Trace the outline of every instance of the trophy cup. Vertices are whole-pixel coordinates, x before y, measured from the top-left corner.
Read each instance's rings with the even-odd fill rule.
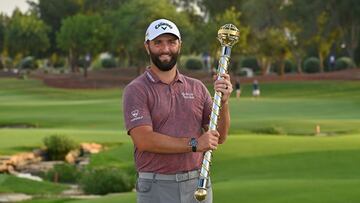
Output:
[[[218,30],[218,34],[217,38],[221,44],[221,55],[219,61],[218,69],[217,74],[217,80],[221,80],[223,79],[220,75],[228,72],[228,67],[230,60],[231,49],[234,44],[238,42],[239,36],[239,31],[234,25],[230,24],[225,24]],[[210,176],[210,166],[212,154],[212,150],[208,150],[210,151],[205,152],[200,173],[200,175],[197,189],[194,194],[195,198],[199,201],[205,200],[207,193],[207,188],[206,188],[208,180]],[[215,91],[214,99],[211,113],[209,126],[209,130],[216,130],[219,113],[221,106],[221,102],[222,92]]]

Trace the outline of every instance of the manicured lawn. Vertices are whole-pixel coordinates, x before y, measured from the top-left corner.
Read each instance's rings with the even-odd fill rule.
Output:
[[[55,184],[47,182],[41,182],[33,181],[25,179],[21,179],[13,176],[7,175],[0,175],[0,193],[11,193],[15,192],[30,194],[42,194],[47,195],[56,194],[62,191],[67,188],[67,186],[59,184]]]
[[[303,202],[315,203],[358,202],[360,196],[356,189],[360,187],[360,128],[360,82],[320,81],[318,82],[293,82],[261,84],[262,97],[258,99],[251,99],[251,85],[242,85],[243,93],[241,100],[232,98],[230,102],[232,113],[230,135],[226,143],[214,153],[212,169],[212,179],[214,191],[214,202],[272,203]],[[2,79],[0,83],[0,126],[27,124],[34,127],[29,129],[9,128],[0,129],[0,154],[11,154],[22,151],[27,151],[41,146],[43,137],[54,134],[66,135],[78,141],[93,141],[108,144],[116,144],[110,150],[92,157],[91,165],[113,165],[128,168],[133,166],[132,152],[132,144],[124,129],[121,102],[121,89],[99,90],[64,90],[45,87],[39,81]],[[135,193],[125,193],[92,200],[64,200],[60,199],[32,200],[31,203],[49,202],[94,203],[110,203],[135,202]],[[5,176],[0,174],[0,191],[32,193],[24,188],[25,183],[13,188],[1,181]],[[322,136],[314,136],[316,124],[321,127]],[[43,194],[45,190],[39,190],[38,194]]]

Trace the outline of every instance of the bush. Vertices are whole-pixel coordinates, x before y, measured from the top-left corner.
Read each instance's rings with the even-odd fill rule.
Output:
[[[3,61],[0,62],[0,69],[11,68],[12,66],[12,59],[8,57],[3,58]],[[5,62],[5,64],[2,63]]]
[[[21,69],[34,69],[38,68],[37,64],[35,60],[32,56],[29,56],[24,58],[19,62],[18,67]]]
[[[186,68],[190,70],[199,70],[203,69],[203,65],[201,60],[198,58],[190,58],[186,61],[185,66]]]
[[[260,70],[260,68],[257,61],[256,57],[249,56],[251,57],[246,57],[246,58],[242,60],[241,65],[241,67],[245,67],[250,68],[255,72],[261,71]]]
[[[56,68],[61,68],[65,66],[66,64],[66,59],[64,57],[60,56],[55,53],[53,53],[50,58],[50,62],[53,67]]]
[[[296,71],[296,66],[292,61],[288,60],[286,60],[285,63],[285,73],[291,73]]]
[[[77,144],[72,140],[65,136],[57,135],[51,135],[53,136],[45,137],[43,141],[45,146],[46,146],[47,150],[50,160],[64,160],[65,157],[67,153],[68,153],[72,150],[77,148]]]
[[[307,59],[304,62],[304,71],[307,73],[315,73],[320,71],[320,62],[318,58],[314,57],[311,57]]]
[[[115,58],[111,57],[112,58],[106,58],[102,59],[101,64],[102,67],[105,68],[115,68],[117,65]]]
[[[81,177],[80,184],[85,193],[89,194],[104,195],[110,193],[122,192],[126,192],[130,191],[134,188],[134,184],[135,180],[132,176],[116,168],[98,168],[86,171]]]
[[[66,164],[56,164],[53,169],[50,170],[46,173],[45,178],[46,179],[50,181],[57,181],[63,183],[76,183],[79,178],[80,173],[76,168],[74,165]]]
[[[354,65],[354,63],[351,58],[347,57],[341,57],[336,60],[335,66],[335,70],[341,70],[349,68],[352,68]]]
[[[285,135],[287,134],[285,130],[283,128],[275,126],[273,126],[269,127],[261,128],[253,130],[254,133],[262,134],[277,135]]]
[[[61,57],[62,58],[58,58],[58,60],[56,60],[53,64],[54,68],[61,68],[65,66],[66,62],[65,58]]]

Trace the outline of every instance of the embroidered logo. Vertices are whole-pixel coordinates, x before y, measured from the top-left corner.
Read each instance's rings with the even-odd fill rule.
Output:
[[[131,112],[131,113],[133,117],[137,117],[139,113],[139,110],[135,110]]]
[[[143,116],[139,116],[139,110],[135,109],[137,110],[133,110],[131,113],[132,117],[133,117],[130,121],[132,122],[138,120],[143,119]]]
[[[182,92],[181,95],[182,95],[184,99],[194,99],[194,94],[192,93],[188,93]]]
[[[164,30],[166,30],[168,26],[171,30],[172,28],[172,26],[170,24],[162,22],[161,22],[155,26],[155,29],[158,29],[159,27],[163,29]]]

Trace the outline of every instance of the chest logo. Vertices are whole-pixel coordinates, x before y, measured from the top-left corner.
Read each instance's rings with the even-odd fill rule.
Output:
[[[195,98],[193,93],[189,93],[183,92],[180,94],[182,95],[184,99],[194,99]]]

